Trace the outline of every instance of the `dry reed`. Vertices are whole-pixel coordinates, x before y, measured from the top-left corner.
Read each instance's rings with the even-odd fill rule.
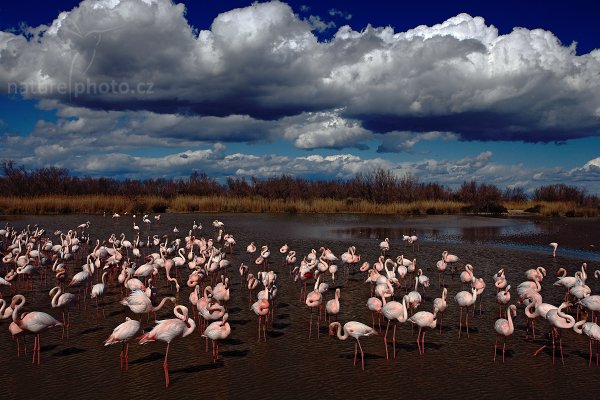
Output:
[[[170,212],[185,213],[189,212],[236,213],[355,213],[378,214],[459,214],[465,205],[464,203],[448,201],[419,201],[407,203],[393,203],[379,204],[365,200],[350,199],[338,200],[325,198],[308,200],[296,199],[269,199],[261,197],[201,196],[182,195],[171,198],[165,198],[153,196],[139,196],[135,197],[92,195],[78,196],[68,196],[51,195],[34,197],[0,197],[0,214],[61,214],[72,213],[93,214],[135,212]]]
[[[0,213],[5,215],[24,214],[58,214],[75,213],[88,214],[148,212],[160,213],[165,212],[187,213],[191,212],[230,213],[351,213],[421,215],[434,214],[459,214],[465,212],[468,204],[460,202],[427,200],[403,203],[399,202],[380,204],[365,200],[357,199],[338,200],[327,198],[320,198],[308,200],[296,199],[269,199],[257,196],[237,197],[216,195],[212,196],[202,196],[182,195],[171,198],[165,198],[157,196],[136,196],[132,197],[97,195],[71,196],[50,195],[33,197],[0,197]],[[590,217],[600,215],[600,208],[582,207],[573,202],[530,202],[508,202],[503,204],[507,209],[545,216]]]

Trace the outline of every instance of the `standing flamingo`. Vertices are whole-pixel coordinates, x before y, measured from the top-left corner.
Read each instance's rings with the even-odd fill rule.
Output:
[[[329,325],[329,335],[332,336],[334,335],[334,330],[337,326],[337,337],[341,340],[346,340],[350,336],[356,339],[354,358],[354,365],[356,365],[357,351],[359,347],[361,352],[362,368],[364,372],[364,353],[361,345],[360,344],[359,338],[365,336],[370,336],[378,333],[374,329],[362,323],[355,321],[351,321],[344,324],[343,328],[344,334],[341,334],[342,328],[341,324],[338,322],[334,322]]]
[[[251,309],[258,317],[258,341],[260,341],[261,333],[261,323],[262,317],[265,317],[265,320],[263,324],[263,338],[266,343],[266,325],[268,316],[270,309],[270,304],[268,300],[263,298],[264,299],[259,299],[254,303],[252,304]]]
[[[496,320],[494,327],[496,332],[496,337],[494,349],[494,363],[496,359],[496,353],[498,338],[499,335],[503,336],[502,362],[504,363],[505,358],[505,354],[506,338],[514,333],[514,326],[513,322],[512,317],[516,317],[516,307],[513,303],[508,308],[507,319],[500,318]]]
[[[149,332],[141,336],[139,342],[141,344],[145,344],[152,341],[159,340],[163,341],[167,343],[167,347],[163,365],[166,387],[169,387],[168,361],[168,355],[171,341],[177,336],[185,337],[191,334],[195,329],[196,325],[194,320],[188,318],[188,311],[187,307],[180,305],[176,305],[173,311],[176,318],[164,320],[156,321],[157,325]]]
[[[52,297],[51,302],[52,308],[61,308],[63,317],[63,336],[64,338],[65,329],[66,327],[67,339],[69,338],[70,314],[68,308],[76,302],[76,295],[69,293],[63,293],[60,287],[56,286],[49,293],[50,297]],[[65,318],[65,311],[67,315],[67,318]]]
[[[442,314],[439,318],[440,326],[440,335],[442,332],[443,316],[445,311],[447,308],[447,288],[443,288],[441,297],[439,298],[435,298],[433,302],[434,309],[438,309],[438,314]]]
[[[554,242],[550,243],[549,245],[553,247],[553,255],[554,259],[556,257],[556,253],[558,245],[558,243]]]
[[[96,315],[98,315],[98,298],[103,296],[105,291],[106,285],[106,277],[109,273],[110,272],[106,271],[102,274],[101,282],[94,285],[93,286],[91,292],[91,298],[96,300]],[[103,305],[102,311],[104,318],[105,316],[104,307]]]
[[[386,255],[389,250],[390,246],[389,245],[389,238],[385,238],[384,241],[380,242],[379,246],[381,251],[381,253],[384,257]]]
[[[317,332],[319,338],[320,334],[320,318],[321,314],[320,309],[322,302],[322,294],[319,290],[320,275],[315,282],[314,290],[307,295],[305,302],[306,305],[310,308],[311,312],[309,328],[309,340],[312,336],[312,324],[313,314],[312,310],[317,307],[319,308],[318,325]]]
[[[575,324],[575,318],[562,312],[563,309],[571,306],[571,303],[567,302],[563,302],[557,309],[552,309],[547,312],[546,317],[552,328],[551,336],[552,334],[553,360],[553,365],[555,361],[555,340],[558,335],[562,363],[564,366],[564,361],[562,347],[562,338],[559,329],[571,329]],[[543,349],[548,346],[544,345],[534,353],[535,357]]]
[[[212,351],[213,363],[217,363],[215,362],[218,361],[219,353],[219,349],[218,340],[222,340],[227,338],[231,332],[231,328],[227,320],[229,315],[226,313],[221,321],[216,321],[211,323],[205,330],[202,336],[205,337],[210,338],[212,342]]]
[[[592,342],[596,342],[600,341],[600,326],[593,322],[588,322],[584,319],[577,322],[573,327],[574,331],[579,334],[586,334],[589,339],[589,352],[590,350],[588,367],[592,366],[591,365],[592,359]],[[598,366],[598,352],[596,346],[596,366]]]
[[[129,307],[132,312],[136,314],[140,314],[159,311],[163,307],[166,301],[171,301],[172,303],[176,303],[176,297],[166,297],[162,299],[158,306],[153,307],[150,299],[144,291],[139,290],[135,290],[125,299],[121,300],[120,304],[124,305]]]
[[[462,316],[463,308],[466,308],[466,327],[467,337],[469,337],[468,319],[469,313],[469,306],[473,306],[475,304],[477,297],[477,290],[474,288],[472,288],[471,292],[466,291],[462,291],[456,294],[455,297],[456,302],[459,304],[461,312],[460,314],[459,333],[459,337],[460,339],[462,328]]]
[[[370,310],[372,318],[372,326],[374,330],[374,314],[377,313],[378,315],[378,319],[379,329],[381,330],[380,324],[381,312],[383,304],[381,300],[379,298],[375,297],[370,297],[367,301],[367,308]]]
[[[472,282],[474,277],[473,270],[473,268],[471,264],[466,264],[464,268],[466,269],[460,274],[460,279],[463,285],[467,284]]]
[[[406,322],[408,317],[408,296],[404,296],[402,303],[395,301],[386,302],[381,308],[381,314],[388,320],[386,328],[386,332],[384,338],[384,343],[386,351],[386,360],[389,359],[388,347],[387,342],[387,337],[389,326],[391,320],[396,320],[402,323]],[[398,323],[394,322],[393,339],[392,338],[393,345],[393,358],[396,359],[396,332],[397,324]]]
[[[340,292],[341,294],[340,288],[336,288],[335,295],[334,299],[328,300],[326,304],[326,311],[329,317],[333,315],[337,316],[340,310]]]
[[[419,330],[417,340],[418,349],[420,355],[424,355],[425,350],[424,346],[425,340],[425,328],[435,329],[437,324],[437,314],[438,310],[435,308],[433,313],[426,311],[420,311],[416,313],[408,319],[410,322],[419,326]]]
[[[105,347],[116,343],[124,343],[120,353],[120,369],[123,369],[123,364],[125,364],[125,370],[128,371],[128,351],[129,341],[136,335],[140,328],[141,323],[126,316],[126,321],[120,324],[114,329],[112,333],[104,342]]]
[[[509,284],[504,290],[500,290],[496,295],[496,301],[499,305],[499,317],[501,318],[503,313],[502,312],[504,307],[510,302],[511,296],[510,291],[511,287]]]
[[[26,300],[23,295],[18,294],[13,297],[11,304],[12,310],[13,308],[12,318],[17,328],[27,333],[35,334],[32,363],[35,363],[36,352],[37,354],[37,364],[40,365],[40,354],[41,348],[40,333],[50,328],[57,326],[61,326],[64,325],[47,313],[36,311],[30,312],[19,316],[20,309],[24,306]]]

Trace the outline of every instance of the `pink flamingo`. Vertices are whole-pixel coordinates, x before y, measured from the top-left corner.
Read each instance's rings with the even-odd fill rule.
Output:
[[[544,303],[541,296],[536,292],[535,292],[530,294],[530,296],[523,302],[528,302],[525,309],[525,313],[527,317],[531,321],[533,339],[535,339],[535,320],[537,317],[541,317],[545,319],[548,312],[553,309],[557,309],[557,307],[553,305],[548,303]]]
[[[384,257],[388,251],[390,247],[389,242],[389,238],[385,238],[384,241],[380,242],[379,246],[381,251],[381,253]]]
[[[359,338],[364,336],[367,337],[375,334],[376,336],[377,332],[374,329],[362,323],[355,321],[351,321],[344,324],[343,328],[344,334],[341,334],[342,328],[341,324],[338,322],[334,322],[329,325],[329,335],[332,336],[334,335],[334,331],[337,327],[337,337],[341,340],[346,340],[350,336],[356,339],[354,358],[354,365],[356,365],[357,351],[359,347],[361,352],[362,368],[364,372],[364,353],[361,345],[360,344]]]
[[[461,312],[460,314],[459,333],[459,337],[460,339],[462,328],[462,316],[463,308],[466,308],[466,327],[467,337],[469,337],[468,319],[469,313],[469,306],[473,306],[475,304],[477,296],[477,289],[472,288],[471,292],[466,291],[462,291],[456,294],[455,297],[456,302],[459,304]]]
[[[265,317],[265,320],[263,324],[263,338],[266,343],[266,326],[268,315],[270,311],[270,305],[268,299],[259,299],[254,303],[252,304],[251,309],[258,317],[258,341],[260,341],[261,333],[261,323],[262,317]]]
[[[195,329],[196,325],[193,319],[188,319],[188,311],[187,307],[180,305],[176,305],[173,311],[176,318],[164,320],[156,321],[157,325],[149,332],[144,334],[140,337],[139,344],[145,344],[152,341],[159,340],[163,341],[167,343],[167,347],[163,365],[166,387],[169,387],[168,361],[168,355],[171,341],[178,336],[185,337],[191,334]]]
[[[52,289],[49,293],[50,297],[52,297],[51,304],[52,308],[61,308],[63,317],[63,336],[64,338],[65,329],[66,327],[67,340],[69,336],[70,314],[68,308],[76,302],[76,295],[69,293],[62,293],[61,288],[57,286]],[[67,320],[65,317],[65,311],[67,315]]]
[[[503,314],[502,312],[504,307],[510,302],[511,296],[510,291],[511,287],[509,284],[504,290],[500,290],[496,295],[496,301],[499,305],[499,317],[501,318]]]
[[[579,334],[586,334],[589,339],[589,352],[590,350],[588,367],[592,366],[591,365],[592,359],[592,341],[597,343],[600,339],[600,326],[593,322],[588,322],[584,319],[577,322],[573,327],[574,331]],[[598,352],[596,349],[596,366],[598,366]]]
[[[556,253],[558,245],[558,243],[554,242],[550,243],[549,245],[553,247],[553,257],[556,257]]]
[[[314,290],[307,295],[305,302],[306,305],[310,308],[311,312],[309,330],[309,340],[312,336],[312,326],[313,314],[312,310],[318,306],[320,311],[320,309],[322,302],[322,294],[319,290],[319,286],[320,276],[318,276],[314,286]],[[320,327],[320,319],[321,313],[319,311],[318,321],[318,327]],[[321,330],[317,329],[318,337],[320,336],[320,331]]]
[[[420,311],[416,313],[408,319],[410,322],[419,326],[419,330],[417,339],[417,343],[420,355],[424,355],[425,350],[424,346],[425,338],[425,328],[435,329],[437,324],[437,314],[438,310],[435,308],[433,313],[426,311]]]
[[[464,268],[466,269],[460,274],[460,279],[463,284],[471,283],[473,280],[474,276],[473,272],[473,268],[471,264],[466,264]]]
[[[35,334],[32,363],[35,363],[36,352],[37,354],[37,364],[40,365],[40,354],[41,348],[40,333],[53,327],[64,325],[47,313],[37,311],[26,313],[20,316],[19,317],[19,312],[26,302],[24,295],[17,294],[12,298],[11,306],[13,309],[12,318],[17,327],[27,333]]]
[[[494,363],[496,359],[496,353],[498,338],[500,335],[504,337],[502,353],[502,362],[504,363],[505,358],[505,354],[506,338],[514,333],[514,325],[512,319],[513,316],[516,317],[516,306],[512,303],[508,308],[507,319],[500,318],[496,320],[494,328],[496,332],[496,337],[494,349]]]
[[[231,332],[231,327],[227,321],[228,317],[228,313],[224,313],[222,321],[216,321],[210,324],[205,330],[202,336],[205,337],[210,338],[212,342],[212,349],[213,363],[217,362],[219,355],[219,349],[218,340],[222,340],[227,338]]]
[[[530,269],[525,272],[526,279],[533,281],[536,280],[541,282],[546,275],[546,269],[542,267],[539,267],[535,269]]]
[[[341,294],[340,288],[336,288],[335,295],[334,299],[328,300],[326,304],[326,311],[329,317],[331,317],[331,315],[336,315],[336,317],[340,310],[340,292]]]
[[[136,290],[131,293],[128,297],[120,301],[120,304],[124,305],[129,307],[132,312],[136,314],[140,314],[152,312],[155,312],[161,309],[168,300],[175,304],[177,299],[174,297],[166,297],[162,299],[158,306],[153,307],[150,299],[145,292],[140,290]]]
[[[104,342],[105,347],[116,343],[124,343],[120,355],[120,369],[123,369],[123,364],[125,364],[125,370],[128,371],[128,350],[129,342],[136,334],[139,330],[141,325],[139,321],[126,317],[126,321],[120,324],[114,329],[112,333]]]
[[[447,288],[443,288],[441,297],[439,298],[435,298],[433,302],[433,307],[438,310],[438,314],[441,314],[439,318],[440,326],[440,335],[442,332],[443,316],[445,311],[447,308]]]
[[[559,329],[571,329],[575,324],[575,318],[562,312],[563,309],[572,305],[568,302],[563,302],[558,309],[552,309],[547,312],[546,317],[552,328],[553,364],[555,359],[555,341],[557,336],[558,336],[561,355],[561,361],[564,366],[564,361],[562,347],[562,340]],[[548,346],[544,345],[534,353],[534,357],[538,355],[540,351]]]
[[[386,332],[384,338],[384,343],[386,351],[386,360],[389,359],[388,346],[387,341],[387,337],[389,326],[391,320],[396,320],[402,323],[406,322],[408,317],[408,296],[404,296],[402,303],[395,301],[386,302],[381,308],[381,314],[388,320],[386,328]],[[395,321],[394,325],[393,336],[392,340],[393,344],[393,358],[396,359],[396,332],[397,324]]]
[[[594,318],[594,316],[595,312],[597,314],[600,310],[600,295],[591,295],[583,298],[578,301],[579,304],[584,307],[588,310],[592,312],[592,322],[596,322],[598,317]]]
[[[374,313],[378,313],[378,324],[379,324],[381,316],[381,312],[383,304],[381,300],[379,298],[375,297],[370,297],[367,301],[367,308],[370,310],[372,318],[372,326],[374,330]],[[381,330],[380,324],[379,326],[379,330]]]

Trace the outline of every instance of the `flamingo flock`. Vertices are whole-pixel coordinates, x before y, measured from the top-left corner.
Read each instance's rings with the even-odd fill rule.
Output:
[[[256,240],[247,245],[245,253],[237,250],[234,235],[222,221],[212,221],[212,234],[195,221],[185,237],[175,225],[171,231],[172,235],[140,237],[152,228],[151,218],[145,214],[140,228],[133,220],[132,238],[122,233],[93,239],[90,234],[93,224],[88,221],[67,232],[55,231],[53,235],[38,226],[18,230],[8,225],[2,231],[2,262],[0,266],[0,320],[13,320],[7,329],[13,338],[34,335],[33,363],[41,364],[41,334],[60,326],[63,331],[63,340],[69,340],[70,313],[77,307],[77,318],[84,318],[88,298],[96,302],[96,321],[106,319],[105,305],[111,295],[120,297],[119,305],[129,313],[104,341],[105,346],[121,343],[120,370],[129,371],[129,344],[134,341],[144,345],[157,340],[166,343],[163,367],[165,386],[169,386],[169,353],[172,342],[185,340],[197,330],[207,352],[210,339],[212,363],[223,362],[219,350],[220,343],[236,334],[230,323],[231,303],[237,297],[247,299],[246,311],[256,316],[256,342],[267,342],[267,333],[276,318],[280,281],[286,279],[285,288],[299,291],[301,302],[295,306],[303,311],[309,327],[295,327],[304,331],[307,344],[320,339],[322,327],[340,340],[355,339],[354,364],[361,353],[361,369],[365,369],[365,355],[361,340],[381,341],[386,360],[390,359],[388,338],[391,334],[392,358],[397,359],[397,341],[413,342],[420,357],[425,357],[425,334],[431,330],[430,340],[444,334],[443,317],[451,307],[459,312],[456,340],[470,340],[471,325],[489,323],[495,330],[493,361],[497,359],[498,341],[502,341],[502,363],[505,359],[507,339],[515,334],[515,319],[526,317],[528,330],[535,339],[535,321],[544,320],[549,329],[548,342],[530,355],[537,356],[548,346],[552,346],[552,360],[558,349],[563,364],[563,331],[570,330],[589,338],[589,366],[592,362],[592,346],[600,340],[597,313],[600,309],[600,295],[594,295],[586,282],[589,270],[586,263],[570,277],[565,266],[557,268],[554,285],[564,289],[564,301],[557,307],[542,300],[542,284],[550,267],[535,267],[524,272],[525,281],[513,286],[508,281],[509,266],[504,266],[487,281],[479,272],[485,270],[445,250],[435,256],[432,265],[422,264],[418,236],[404,236],[403,240],[412,247],[411,257],[389,255],[396,251],[405,251],[386,238],[365,252],[380,255],[371,263],[352,245],[338,257],[328,246],[316,246],[304,255],[286,242],[272,254],[269,245]],[[350,277],[358,275],[363,283],[361,306],[364,311],[351,317],[345,309],[359,294],[350,295],[345,289]],[[50,298],[44,311],[22,311],[29,297],[33,297],[36,284],[39,290],[49,287]],[[495,290],[493,296],[499,308],[497,320],[483,322],[482,298],[490,292],[487,283]],[[174,318],[157,319],[157,313],[171,305]],[[458,273],[461,288],[445,283],[449,275],[453,280]],[[152,314],[155,324],[150,331],[142,331],[144,318],[148,325]],[[183,290],[189,291],[187,306],[180,303]],[[438,272],[437,282],[431,282],[427,271]],[[59,309],[62,321],[45,312]],[[112,218],[116,226],[123,217],[115,213]],[[402,327],[409,324],[418,330],[410,332]],[[551,243],[555,260],[558,243]],[[516,297],[511,295],[511,287],[516,287]],[[232,285],[234,278],[240,280],[238,285]],[[380,325],[384,319],[385,333]]]

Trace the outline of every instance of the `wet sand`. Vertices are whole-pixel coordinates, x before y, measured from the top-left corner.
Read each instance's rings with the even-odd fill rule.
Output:
[[[243,214],[207,215],[163,214],[161,226],[153,224],[147,231],[137,216],[143,238],[157,234],[175,238],[171,228],[176,224],[182,238],[195,220],[204,224],[203,234],[213,236],[211,221],[218,217],[237,242],[232,256],[230,316],[231,336],[221,344],[221,360],[214,365],[199,332],[173,341],[169,356],[170,388],[164,388],[162,361],[166,345],[161,342],[130,346],[130,371],[119,371],[119,345],[104,347],[102,343],[119,323],[132,313],[117,302],[122,298],[119,287],[111,287],[104,301],[107,318],[96,318],[95,307],[71,313],[70,339],[62,341],[60,327],[42,334],[42,366],[32,365],[30,356],[17,358],[16,347],[7,330],[9,321],[0,321],[0,372],[4,385],[2,399],[114,398],[123,399],[200,397],[217,398],[358,398],[363,396],[417,398],[561,398],[594,390],[600,368],[587,368],[588,340],[572,331],[563,332],[565,365],[552,364],[551,347],[534,357],[533,352],[545,343],[546,322],[538,322],[539,338],[526,340],[523,307],[519,305],[514,335],[507,340],[506,363],[493,362],[494,322],[499,314],[491,275],[504,266],[515,303],[517,285],[524,280],[524,270],[542,265],[549,271],[542,288],[543,301],[559,305],[565,290],[553,285],[555,270],[565,266],[571,276],[585,261],[591,267],[587,283],[596,294],[600,285],[593,277],[594,268],[600,268],[600,225],[598,219],[542,219],[447,216],[411,217],[347,215],[269,215]],[[431,311],[433,298],[440,296],[434,264],[445,249],[474,266],[475,276],[484,278],[487,286],[483,294],[483,313],[470,320],[470,337],[457,338],[459,309],[453,296],[463,288],[457,276],[447,276],[448,304],[442,333],[430,331],[426,334],[425,355],[420,357],[410,323],[398,325],[397,359],[386,361],[382,335],[361,339],[366,355],[366,371],[352,365],[354,342],[329,337],[324,323],[319,338],[308,339],[309,310],[300,298],[300,287],[291,278],[277,249],[285,242],[301,256],[320,246],[330,247],[338,257],[352,244],[363,259],[373,263],[379,255],[378,242],[389,236],[392,256],[417,257],[417,263],[432,280],[419,310]],[[250,241],[271,247],[271,265],[278,274],[275,320],[267,333],[267,342],[257,342],[257,320],[249,308],[247,290],[240,290],[238,265],[249,260],[245,250]],[[116,224],[109,217],[72,215],[9,218],[18,229],[35,222],[51,233],[56,229],[70,229],[90,219],[91,238],[106,238],[113,232],[133,237],[131,217],[123,216]],[[342,288],[340,322],[355,320],[370,324],[371,318],[365,304],[371,290],[364,273],[345,275],[340,271],[323,299],[333,298],[335,287]],[[33,292],[27,294],[27,310],[46,311],[58,318],[60,313],[51,309],[48,293],[54,282],[41,289],[38,277]],[[421,249],[415,251],[401,241],[401,234],[418,234]],[[178,303],[188,306],[190,289],[183,284]],[[172,293],[163,278],[159,283],[159,299]],[[157,318],[172,318],[172,305],[157,314]],[[559,242],[558,256],[552,259],[550,241]],[[155,325],[151,316],[149,323],[144,317],[142,327],[147,331]],[[404,294],[403,289],[396,289],[396,299]],[[3,276],[7,267],[0,265],[0,272]],[[76,272],[85,260],[78,260]],[[2,227],[8,218],[0,217]],[[187,268],[179,271],[186,278]]]

